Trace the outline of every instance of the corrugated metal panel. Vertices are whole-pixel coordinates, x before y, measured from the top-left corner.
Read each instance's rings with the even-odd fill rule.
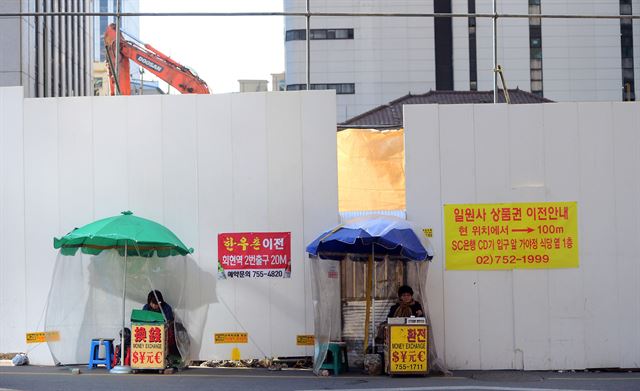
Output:
[[[364,327],[366,307],[365,301],[345,301],[342,306],[343,325],[342,329],[343,335],[343,339],[347,344],[348,357],[350,365],[356,367],[361,366],[363,362],[363,353]],[[389,309],[393,304],[394,300],[377,300],[375,303],[375,327],[369,330],[378,330],[376,329],[381,322],[386,321]],[[374,331],[371,338],[375,337],[375,331]]]

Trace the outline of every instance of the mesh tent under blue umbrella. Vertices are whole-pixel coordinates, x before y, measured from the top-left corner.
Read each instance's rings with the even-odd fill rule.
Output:
[[[314,359],[314,372],[319,373],[320,367],[326,358],[327,346],[332,334],[336,335],[331,319],[340,316],[340,302],[339,263],[348,257],[353,260],[367,261],[367,285],[364,348],[366,352],[369,336],[369,311],[371,303],[370,295],[372,280],[372,268],[374,260],[386,259],[403,262],[416,266],[415,270],[421,274],[417,279],[426,283],[426,275],[429,261],[435,256],[432,246],[419,228],[409,221],[394,216],[370,215],[352,219],[322,234],[307,246],[307,251],[311,256],[314,288],[315,330],[316,341]]]

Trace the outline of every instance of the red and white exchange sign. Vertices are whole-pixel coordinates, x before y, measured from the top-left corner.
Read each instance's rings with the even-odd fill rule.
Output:
[[[218,235],[218,274],[220,278],[289,278],[291,273],[291,232],[248,232],[246,233],[222,233]]]

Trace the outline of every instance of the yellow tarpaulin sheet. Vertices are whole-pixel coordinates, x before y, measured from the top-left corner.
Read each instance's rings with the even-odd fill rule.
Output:
[[[342,212],[368,210],[405,210],[406,206],[405,195],[404,151],[404,129],[397,129],[381,131],[373,129],[346,129],[337,133],[339,201],[339,210]]]

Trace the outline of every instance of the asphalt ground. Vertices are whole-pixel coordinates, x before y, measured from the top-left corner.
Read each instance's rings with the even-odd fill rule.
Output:
[[[89,369],[83,367],[22,366],[18,367],[0,367],[0,390],[70,390],[109,390],[172,390],[243,390],[353,390],[380,391],[385,390],[406,391],[453,390],[538,391],[581,390],[640,390],[640,372],[567,371],[563,372],[511,371],[453,371],[451,376],[418,376],[414,377],[400,376],[369,376],[354,372],[338,376],[317,377],[309,370],[286,369],[278,371],[249,368],[192,368],[172,374],[144,373],[125,375],[110,374],[103,368]],[[80,374],[72,374],[72,368],[80,368]]]

